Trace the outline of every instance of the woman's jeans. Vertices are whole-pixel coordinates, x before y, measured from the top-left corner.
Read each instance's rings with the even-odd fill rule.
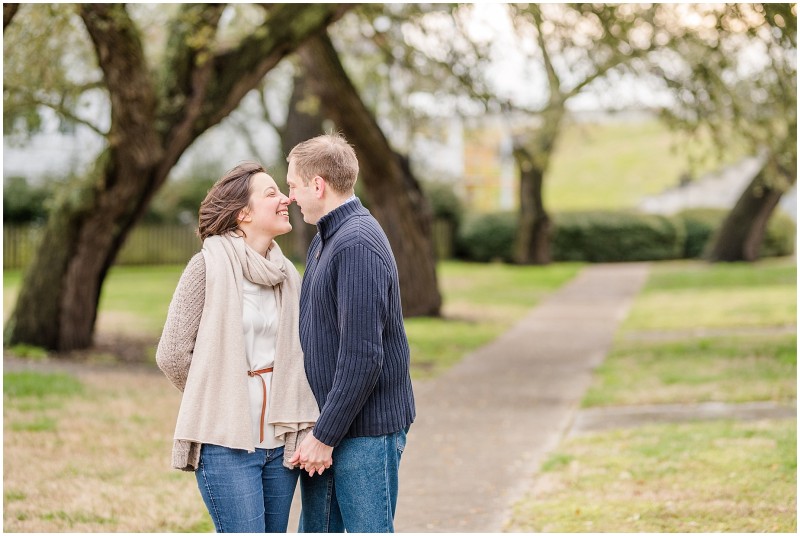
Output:
[[[322,474],[309,477],[307,472],[302,472],[300,477],[302,504],[299,532],[366,532],[371,533],[394,532],[393,524],[398,494],[398,474],[400,459],[406,443],[406,430],[382,436],[346,438],[333,450],[333,465]]]
[[[286,532],[290,509],[300,470],[290,470],[283,466],[283,447],[275,449],[256,449],[255,453],[209,444],[203,444],[196,476],[200,492],[213,521],[217,532],[240,532],[263,533]]]

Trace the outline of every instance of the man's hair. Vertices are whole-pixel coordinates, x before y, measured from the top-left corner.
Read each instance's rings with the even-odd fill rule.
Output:
[[[259,163],[251,161],[245,161],[228,171],[213,185],[200,205],[198,234],[202,240],[213,235],[219,235],[238,229],[238,216],[241,210],[249,205],[251,190],[252,176],[260,172],[266,173],[265,169]]]
[[[296,172],[306,185],[315,176],[321,176],[334,191],[340,194],[345,194],[352,191],[358,175],[359,169],[358,161],[354,149],[340,133],[329,133],[301,142],[292,149],[287,158],[287,162],[294,162]]]

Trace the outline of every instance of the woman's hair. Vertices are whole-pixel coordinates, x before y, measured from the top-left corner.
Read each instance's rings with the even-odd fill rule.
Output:
[[[255,174],[260,172],[266,173],[265,169],[258,163],[251,161],[245,161],[225,173],[212,187],[200,205],[198,234],[202,240],[210,236],[223,234],[238,229],[238,217],[241,210],[249,205],[251,178]]]
[[[306,185],[315,176],[320,176],[338,193],[343,194],[352,191],[358,175],[359,167],[357,158],[354,149],[340,133],[331,133],[318,136],[300,143],[293,148],[287,158],[287,162],[294,161],[296,172]]]

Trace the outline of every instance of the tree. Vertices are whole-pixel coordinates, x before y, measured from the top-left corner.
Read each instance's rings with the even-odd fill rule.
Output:
[[[515,261],[524,264],[545,264],[550,262],[550,239],[551,223],[543,196],[543,188],[549,169],[551,156],[556,147],[567,113],[567,104],[575,98],[588,93],[597,94],[601,82],[633,72],[635,64],[645,61],[656,51],[671,44],[680,33],[680,27],[659,25],[659,19],[668,6],[611,5],[603,4],[508,4],[502,6],[509,22],[508,27],[494,30],[494,35],[502,35],[503,39],[489,40],[476,22],[480,22],[482,5],[458,6],[447,13],[451,23],[443,24],[444,12],[439,12],[418,24],[415,51],[409,54],[409,61],[429,70],[438,86],[431,90],[440,102],[445,100],[439,95],[445,91],[467,96],[483,104],[484,110],[505,114],[513,133],[513,154],[519,178],[519,218],[515,247]],[[491,68],[493,63],[509,55],[509,50],[521,56],[520,71],[534,71],[523,94],[512,95],[499,83]],[[441,84],[441,71],[448,71],[450,80],[460,82],[456,90],[452,84]]]
[[[216,4],[182,4],[168,26],[168,39],[158,64],[147,62],[140,30],[124,4],[80,4],[76,8],[93,48],[110,105],[110,126],[106,132],[108,143],[90,174],[58,199],[49,218],[42,243],[24,277],[15,308],[5,329],[8,343],[26,343],[61,351],[84,348],[91,344],[101,287],[107,272],[129,231],[143,214],[149,202],[182,154],[201,134],[227,116],[270,69],[305,40],[341,17],[350,6],[335,4],[271,4],[264,7],[264,18],[251,32],[235,43],[217,43],[216,36],[225,6]],[[9,99],[25,97],[25,91],[7,91]],[[4,29],[7,51],[12,24]],[[15,15],[15,24],[26,24],[22,14]],[[35,10],[39,6],[23,6],[23,10]],[[4,27],[7,23],[7,12],[4,6]]]
[[[787,183],[793,183],[797,163],[792,150],[777,147],[796,147],[795,50],[796,6],[784,4],[707,6],[701,5],[507,4],[512,42],[488,42],[473,29],[481,5],[459,6],[449,11],[450,24],[441,23],[442,12],[419,23],[415,49],[407,54],[407,61],[433,73],[450,72],[449,80],[462,82],[459,91],[484,104],[485,109],[505,112],[514,131],[513,152],[519,176],[520,211],[515,247],[515,261],[525,264],[544,264],[550,261],[550,219],[543,196],[551,155],[557,146],[570,101],[590,93],[596,98],[606,89],[613,94],[614,82],[634,79],[654,84],[668,82],[679,97],[688,97],[684,110],[694,110],[695,116],[679,115],[685,124],[708,124],[711,118],[727,124],[719,132],[746,131],[757,148],[773,147],[769,154],[785,156],[768,160],[772,178],[758,177],[739,208],[733,212],[717,243],[738,251],[758,243],[768,217]],[[489,63],[511,52],[525,55],[525,65],[536,70],[524,95],[509,95],[493,80]],[[772,64],[754,77],[733,76],[737,67],[744,65],[733,56],[760,42]],[[451,84],[430,91],[443,103],[442,92],[454,90]],[[730,234],[740,234],[739,246]],[[740,117],[732,128],[730,116]],[[674,72],[669,64],[680,65]]]
[[[556,146],[566,114],[568,101],[591,90],[610,76],[633,72],[636,65],[650,60],[655,51],[672,46],[681,30],[674,25],[659,25],[665,6],[609,5],[605,4],[547,5],[512,5],[512,19],[518,35],[529,43],[535,42],[533,59],[540,63],[545,81],[545,95],[538,109],[530,110],[536,114],[538,124],[521,128],[514,139],[514,155],[520,179],[520,215],[515,247],[515,261],[524,264],[545,264],[550,262],[550,242],[551,222],[544,203],[542,192],[552,153]]]
[[[674,69],[658,68],[657,74],[675,94],[677,106],[665,110],[665,116],[673,126],[691,133],[710,132],[719,147],[743,141],[750,154],[763,154],[763,166],[743,192],[712,240],[705,256],[712,261],[753,261],[758,258],[768,222],[784,192],[797,182],[797,133],[796,58],[797,4],[726,4],[722,6],[706,6],[701,19],[710,22],[703,30],[691,33],[675,47]]]
[[[320,100],[326,116],[330,117],[355,147],[360,165],[360,173],[369,197],[371,210],[386,232],[398,265],[404,316],[439,315],[442,301],[436,279],[436,257],[432,240],[432,210],[411,170],[407,159],[393,151],[373,115],[368,109],[344,69],[335,48],[325,32],[309,40],[297,50],[307,74],[306,79]]]

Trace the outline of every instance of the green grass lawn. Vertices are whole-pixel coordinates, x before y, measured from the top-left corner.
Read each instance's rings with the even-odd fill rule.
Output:
[[[595,380],[582,403],[585,407],[623,404],[688,403],[709,401],[740,402],[763,400],[788,401],[796,398],[796,265],[792,259],[771,259],[752,264],[710,264],[694,261],[666,262],[654,265],[651,276],[620,330],[613,350],[596,372]]]
[[[713,401],[736,402],[764,401],[791,402],[797,398],[796,358],[797,340],[794,334],[772,335],[733,335],[724,337],[692,338],[667,342],[618,342],[610,356],[596,371],[595,382],[582,402],[584,407],[653,404],[695,403]]]
[[[754,265],[745,263],[715,264],[693,261],[660,262],[622,327],[622,332],[643,331],[677,331],[716,328],[732,329],[749,327],[790,326],[796,324],[796,264],[793,258],[765,259]]]
[[[797,525],[796,419],[752,422],[721,421],[656,425],[586,434],[566,439],[544,463],[533,484],[533,491],[515,505],[507,530],[550,532],[795,532]],[[582,404],[586,407],[715,401],[731,403],[769,400],[796,404],[796,267],[794,259],[778,259],[749,264],[707,264],[699,262],[652,263],[651,276],[621,328],[609,356],[595,372],[595,379]]]
[[[99,329],[113,333],[151,337],[159,337],[165,319],[168,307],[184,266],[168,265],[166,266],[129,266],[113,267],[109,272],[101,293],[99,309]],[[20,270],[3,270],[3,318],[4,322],[11,313],[19,288],[22,276]]]
[[[557,457],[551,457],[537,478],[535,496],[517,504],[507,530],[517,532],[669,532],[796,532],[796,421],[733,422],[725,421],[653,426],[595,434],[569,440],[559,448]]]

